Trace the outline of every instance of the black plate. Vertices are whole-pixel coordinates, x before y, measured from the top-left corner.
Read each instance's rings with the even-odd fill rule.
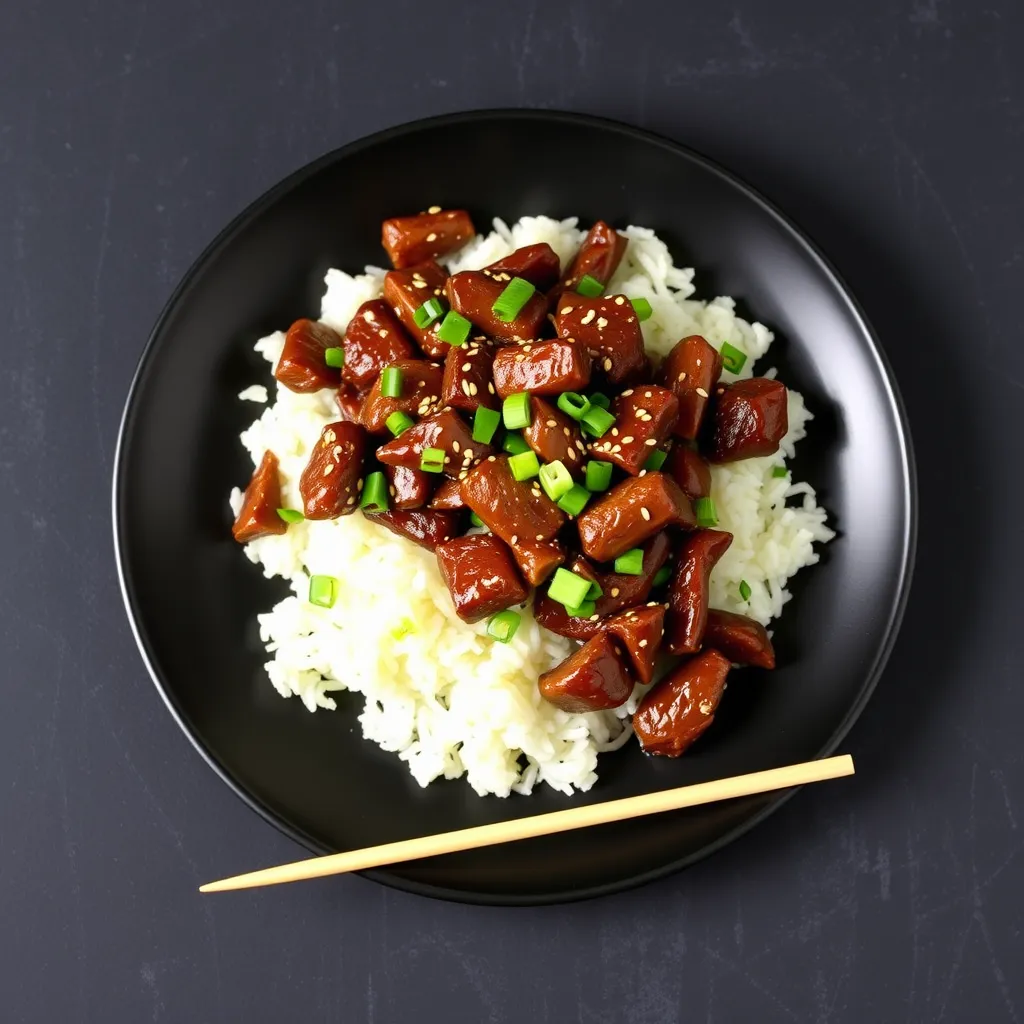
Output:
[[[778,766],[830,753],[853,723],[874,687],[897,631],[909,580],[915,531],[913,461],[901,407],[888,368],[862,315],[842,283],[805,237],[763,199],[728,173],[679,145],[618,124],[563,113],[504,111],[448,116],[392,129],[340,149],[288,178],[235,219],[189,271],[157,323],[133,383],[121,431],[114,486],[116,544],[125,598],[144,659],[172,714],[213,768],[254,810],[317,853],[353,848]],[[436,204],[468,207],[479,226],[536,213],[651,226],[668,242],[678,264],[698,267],[699,296],[740,296],[743,314],[769,324],[779,335],[770,357],[786,382],[802,391],[817,418],[799,452],[798,475],[814,483],[840,534],[819,565],[802,573],[776,635],[781,668],[770,676],[748,671],[734,681],[713,729],[680,761],[646,759],[635,745],[601,760],[599,784],[571,800],[542,788],[531,798],[479,799],[462,780],[418,788],[400,761],[361,738],[356,720],[360,698],[340,696],[338,712],[310,715],[297,700],[279,699],[264,674],[254,617],[284,594],[281,584],[265,580],[230,539],[226,492],[247,479],[251,468],[236,436],[258,409],[234,398],[242,387],[267,377],[266,364],[251,352],[254,339],[317,312],[327,267],[354,269],[384,260],[378,241],[381,219]],[[496,903],[552,902],[613,891],[673,871],[722,846],[764,817],[785,798],[777,793],[371,872],[369,877],[408,890],[456,900]],[[261,866],[258,851],[251,864],[210,866],[212,874]]]

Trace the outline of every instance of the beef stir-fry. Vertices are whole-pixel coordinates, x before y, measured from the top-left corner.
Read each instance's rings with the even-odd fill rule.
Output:
[[[595,224],[564,272],[555,251],[543,243],[525,247],[482,269],[449,274],[438,262],[476,235],[467,211],[432,209],[385,221],[381,238],[393,268],[385,277],[383,297],[362,304],[342,334],[319,322],[301,319],[289,329],[275,375],[281,385],[299,393],[333,388],[339,412],[315,443],[299,484],[302,508],[282,509],[277,457],[268,451],[246,489],[233,534],[242,543],[287,530],[292,523],[360,514],[433,553],[457,615],[468,623],[487,620],[487,631],[496,641],[511,642],[530,599],[539,625],[581,645],[537,682],[542,697],[572,713],[614,709],[629,700],[636,683],[651,684],[660,663],[665,672],[637,707],[633,727],[645,752],[679,756],[710,725],[733,665],[774,668],[775,654],[764,626],[746,616],[709,607],[709,576],[733,538],[717,526],[709,465],[774,454],[787,430],[787,389],[773,378],[722,381],[723,357],[703,336],[684,336],[658,365],[645,351],[640,323],[652,314],[648,301],[606,291],[628,241],[603,221]],[[338,584],[330,577],[313,576],[309,600],[330,607]]]

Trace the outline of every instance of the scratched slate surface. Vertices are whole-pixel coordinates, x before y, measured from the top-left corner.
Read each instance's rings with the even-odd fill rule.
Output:
[[[853,1022],[1018,1021],[1023,1015],[1024,783],[1020,481],[1024,376],[1019,310],[1024,104],[1022,9],[1008,0],[990,4],[864,0],[858,4],[756,3],[375,4],[10,0],[0,6],[0,450],[3,679],[0,742],[0,1017],[6,1021],[360,1021]],[[197,882],[247,865],[291,859],[298,851],[234,799],[179,733],[146,677],[122,612],[111,553],[108,490],[116,428],[129,379],[151,323],[180,275],[225,221],[283,175],[331,147],[404,119],[491,104],[553,106],[618,117],[689,142],[744,175],[794,216],[833,258],[867,308],[892,358],[916,434],[923,508],[918,574],[903,633],[880,690],[847,743],[859,763],[857,780],[803,793],[749,837],[684,874],[631,893],[580,905],[520,911],[450,906],[389,891],[357,878],[202,900]]]

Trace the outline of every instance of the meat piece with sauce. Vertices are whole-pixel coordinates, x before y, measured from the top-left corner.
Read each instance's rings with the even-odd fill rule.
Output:
[[[381,378],[377,380],[364,398],[360,412],[360,422],[370,433],[390,435],[387,425],[387,418],[394,412],[401,411],[411,416],[428,416],[442,408],[441,393],[443,378],[442,368],[435,363],[424,360],[406,360],[391,364],[400,371],[402,383],[401,394],[397,397],[383,396],[381,389]]]
[[[432,510],[390,510],[385,512],[370,514],[367,518],[387,528],[392,532],[430,551],[435,551],[440,545],[456,539],[463,526],[462,518],[458,513]]]
[[[788,429],[788,400],[786,387],[779,381],[767,378],[750,378],[727,385],[719,385],[716,390],[703,448],[711,462],[723,463],[771,455],[778,451],[780,443]]]
[[[632,692],[634,685],[630,669],[620,647],[610,635],[602,633],[594,637],[553,669],[541,675],[538,682],[541,696],[565,712],[580,713],[612,709],[624,703]]]
[[[430,447],[445,452],[443,471],[445,475],[455,478],[471,468],[475,463],[492,452],[490,446],[473,441],[471,432],[465,421],[453,409],[446,409],[441,412],[424,418],[378,449],[376,455],[380,462],[393,466],[405,466],[411,469],[420,469],[423,452]]]
[[[493,409],[499,408],[499,403],[492,380],[492,366],[494,359],[494,350],[488,345],[475,340],[464,346],[450,346],[446,355],[442,391],[442,400],[444,404],[471,414],[481,405]]]
[[[628,239],[613,229],[605,222],[599,220],[591,228],[572,262],[562,283],[562,291],[573,293],[584,276],[588,275],[603,285],[607,285],[619,265],[628,245]]]
[[[369,389],[384,368],[397,362],[415,358],[419,353],[391,308],[383,299],[374,299],[361,305],[349,323],[342,341],[344,357],[341,373],[342,380],[363,392]]]
[[[547,312],[547,301],[541,293],[535,292],[526,302],[515,318],[509,321],[502,321],[492,308],[499,297],[512,279],[512,275],[500,272],[490,276],[481,271],[462,271],[449,278],[444,289],[452,308],[490,336],[502,342],[526,341],[539,337]]]
[[[515,545],[518,540],[548,541],[554,538],[566,520],[564,514],[541,490],[536,480],[522,482],[515,480],[509,467],[507,457],[492,456],[478,464],[461,483],[462,498],[490,530],[510,545]]]
[[[328,366],[325,360],[325,353],[328,348],[341,348],[342,338],[328,325],[310,319],[300,319],[292,324],[287,333],[281,355],[274,369],[274,377],[291,391],[299,393],[311,393],[326,388],[338,388],[341,375],[338,369]]]
[[[605,630],[620,641],[631,660],[633,669],[641,683],[648,684],[653,678],[656,659],[664,633],[665,605],[655,602],[646,605],[631,608],[608,619],[602,626]]]
[[[693,441],[699,433],[712,392],[721,374],[722,362],[719,353],[701,335],[693,335],[682,339],[673,348],[662,364],[660,378],[665,386],[673,390],[679,401],[679,412],[675,429],[676,436]]]
[[[710,467],[700,454],[682,442],[677,442],[669,452],[666,460],[662,467],[662,471],[673,478],[684,493],[693,501],[711,494],[711,474]]]
[[[359,498],[359,486],[363,476],[363,465],[367,444],[366,433],[361,426],[345,421],[338,421],[325,426],[300,477],[299,488],[303,503],[303,513],[307,519],[316,520],[332,519],[355,512]]]
[[[475,622],[526,600],[527,590],[519,576],[510,549],[501,539],[489,534],[468,535],[437,545],[436,555],[441,575],[452,597],[457,614],[466,622]]]
[[[512,394],[527,391],[534,395],[557,396],[567,391],[580,392],[588,387],[591,377],[591,357],[585,347],[567,340],[550,341],[503,347],[495,354],[493,369],[495,390],[502,400]]]
[[[264,454],[259,465],[255,470],[244,492],[242,504],[233,524],[232,531],[235,540],[244,544],[264,536],[286,533],[287,525],[276,512],[281,505],[281,491],[279,475],[279,463],[275,454],[268,450]]]
[[[616,418],[616,424],[599,439],[591,443],[591,450],[595,458],[614,463],[632,475],[638,475],[651,455],[672,432],[678,413],[678,400],[670,390],[653,385],[642,385],[624,391],[612,401],[611,412]]]
[[[557,255],[548,243],[538,243],[520,248],[484,268],[484,273],[494,276],[506,274],[512,277],[518,277],[530,282],[540,292],[546,292],[558,279],[560,271],[560,262]]]
[[[772,642],[764,626],[748,616],[716,609],[709,609],[702,644],[718,650],[732,662],[741,665],[754,666],[770,670],[775,668],[776,660]]]
[[[391,218],[383,222],[381,242],[393,266],[397,269],[402,269],[444,256],[465,244],[475,236],[475,228],[468,212],[464,210],[443,210],[432,206],[428,211],[417,215]]]
[[[405,329],[430,358],[443,358],[450,346],[435,336],[440,320],[423,329],[415,323],[415,313],[429,298],[441,298],[448,277],[447,272],[435,262],[427,261],[408,268],[389,271],[384,278],[384,299],[392,308]]]
[[[594,356],[596,369],[600,369],[612,384],[620,384],[636,379],[647,371],[648,367],[640,325],[632,305],[624,295],[589,298],[573,293],[564,293],[556,304],[555,323],[556,332],[560,338],[573,338]]]
[[[542,398],[532,397],[530,401],[531,422],[522,432],[523,438],[542,463],[562,462],[566,469],[575,476],[583,475],[585,465],[585,445],[579,428],[575,421]]]
[[[732,542],[732,535],[723,531],[703,529],[692,532],[686,539],[679,554],[669,591],[669,612],[666,623],[666,646],[671,653],[677,655],[693,653],[699,650],[703,641],[709,606],[709,577],[714,567]]]

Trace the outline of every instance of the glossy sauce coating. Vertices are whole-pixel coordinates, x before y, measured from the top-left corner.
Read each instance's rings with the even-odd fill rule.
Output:
[[[438,323],[422,329],[415,324],[414,313],[424,302],[433,297],[441,298],[448,274],[437,262],[428,261],[406,269],[389,271],[385,276],[383,293],[385,300],[392,308],[405,329],[427,355],[438,359],[445,355],[449,346],[434,336]]]
[[[484,271],[494,276],[507,274],[511,277],[519,277],[532,283],[539,292],[545,292],[559,279],[560,263],[558,256],[548,243],[538,243],[517,249],[507,256],[487,266]]]
[[[590,298],[574,293],[564,293],[556,304],[555,327],[559,338],[572,338],[585,347],[595,359],[595,369],[600,369],[611,383],[620,384],[632,380],[647,371],[648,367],[640,325],[633,307],[625,296],[619,295]]]
[[[468,212],[464,210],[442,210],[432,207],[430,211],[416,215],[391,218],[383,222],[381,242],[393,266],[398,269],[406,268],[442,256],[459,248],[475,236],[476,231]]]
[[[624,391],[612,401],[611,412],[616,418],[616,423],[605,435],[591,444],[591,450],[595,458],[615,464],[632,475],[638,475],[651,455],[672,432],[678,413],[678,400],[670,390],[653,385],[641,385]]]
[[[631,661],[633,669],[639,681],[645,684],[650,683],[653,677],[657,654],[660,648],[664,632],[665,605],[656,602],[626,610],[608,619],[603,625],[607,632],[620,641]]]
[[[633,727],[641,746],[648,753],[677,758],[710,726],[726,685],[726,679],[730,666],[728,660],[715,650],[709,649],[684,662],[655,686],[642,700],[633,719]]]
[[[340,370],[327,366],[324,354],[327,348],[342,347],[342,340],[338,333],[325,324],[310,319],[301,319],[294,322],[287,332],[282,352],[274,371],[275,378],[291,391],[299,393],[312,393],[327,387],[336,388],[340,381]]]
[[[788,429],[788,403],[786,387],[779,381],[766,378],[751,378],[717,386],[704,448],[710,461],[721,463],[771,455],[776,452]]]
[[[507,322],[500,320],[491,308],[513,277],[501,271],[491,276],[481,271],[464,271],[449,277],[445,290],[452,308],[490,336],[502,342],[525,341],[539,337],[547,312],[547,301],[541,293],[535,292],[528,300],[514,319]]]
[[[338,421],[325,426],[300,477],[299,488],[303,503],[303,513],[307,519],[316,520],[332,519],[355,512],[359,499],[359,483],[363,476],[363,464],[367,443],[365,431],[359,425],[344,421]]]
[[[467,507],[461,495],[461,482],[457,479],[443,478],[436,488],[429,503],[430,509],[443,510],[461,510]]]
[[[528,482],[517,482],[509,469],[507,457],[492,456],[477,465],[461,483],[462,498],[491,531],[513,546],[520,540],[546,541],[554,538],[565,521],[564,513],[541,491],[535,479]]]
[[[581,713],[615,708],[624,703],[630,695],[634,685],[630,670],[616,642],[605,633],[595,636],[556,667],[540,676],[538,683],[541,695],[552,704],[569,713]]]
[[[281,494],[278,459],[274,453],[268,450],[264,454],[259,465],[255,470],[245,490],[241,507],[232,527],[234,539],[243,544],[264,536],[286,533],[287,525],[276,513],[281,504]]]
[[[453,408],[472,413],[481,405],[495,410],[500,406],[492,380],[492,365],[494,358],[494,349],[488,345],[475,340],[463,346],[450,346],[446,355],[442,388],[442,401]]]
[[[384,470],[388,483],[390,505],[393,509],[402,511],[423,508],[430,499],[435,479],[432,475],[412,467],[384,465]]]
[[[669,590],[669,612],[666,623],[666,646],[671,653],[677,655],[693,653],[700,649],[703,640],[709,607],[709,577],[715,565],[731,544],[732,535],[724,531],[701,529],[693,532],[683,542]]]
[[[673,390],[679,400],[679,413],[675,430],[676,436],[693,441],[699,433],[712,392],[721,374],[722,362],[719,353],[701,335],[693,335],[682,339],[673,348],[661,366],[661,379],[665,385]]]
[[[364,392],[371,387],[382,369],[396,362],[414,358],[418,353],[392,309],[383,299],[375,299],[362,304],[348,325],[343,339],[344,361],[340,376],[358,391]]]
[[[443,472],[447,476],[456,478],[469,469],[478,461],[493,452],[490,447],[473,441],[470,429],[464,420],[452,409],[446,409],[441,412],[424,418],[377,450],[377,460],[388,465],[420,469],[423,451],[428,448],[443,450],[445,455]]]
[[[599,221],[592,226],[572,262],[562,285],[564,291],[574,291],[583,276],[590,275],[603,285],[607,285],[619,265],[628,245],[628,239],[614,230],[605,222]]]
[[[733,663],[771,669],[775,668],[776,660],[772,642],[764,626],[748,616],[717,609],[709,609],[703,640],[704,645],[718,650]]]
[[[693,501],[710,495],[711,487],[711,474],[710,467],[700,454],[683,443],[677,442],[669,452],[666,460],[662,467],[662,471],[672,477],[683,492]]]
[[[561,461],[568,471],[577,477],[584,473],[586,447],[576,421],[542,398],[531,397],[531,424],[522,431],[523,438],[542,463]]]
[[[466,622],[475,622],[526,600],[527,590],[519,576],[510,550],[504,542],[489,533],[454,538],[437,546],[436,553],[439,569],[452,597],[457,614]]]
[[[441,544],[451,540],[459,534],[462,528],[462,518],[458,513],[452,512],[425,510],[404,511],[398,510],[390,510],[386,512],[373,514],[367,517],[390,530],[394,533],[433,552]]]
[[[597,561],[609,561],[631,549],[640,546],[645,540],[669,526],[679,526],[691,530],[696,522],[691,503],[671,478],[659,472],[650,472],[641,477],[629,478],[616,486],[597,502],[587,507],[577,521],[583,553]]]
[[[567,340],[528,343],[520,346],[505,346],[496,352],[493,365],[494,383],[498,396],[503,399],[512,394],[525,391],[542,396],[557,396],[566,391],[581,392],[588,387],[591,377],[591,357],[585,347]]]
[[[543,541],[519,539],[511,548],[519,569],[528,584],[535,587],[541,584],[564,562],[566,555],[564,547],[556,540]]]
[[[402,394],[396,398],[382,396],[380,377],[364,398],[360,413],[360,422],[369,432],[391,436],[386,424],[389,416],[396,411],[401,411],[413,417],[431,415],[441,407],[441,393],[443,377],[442,368],[435,363],[424,360],[406,360],[392,364],[402,372]]]
[[[350,384],[342,382],[335,395],[335,402],[343,419],[349,422],[359,422],[363,403],[363,396]]]

